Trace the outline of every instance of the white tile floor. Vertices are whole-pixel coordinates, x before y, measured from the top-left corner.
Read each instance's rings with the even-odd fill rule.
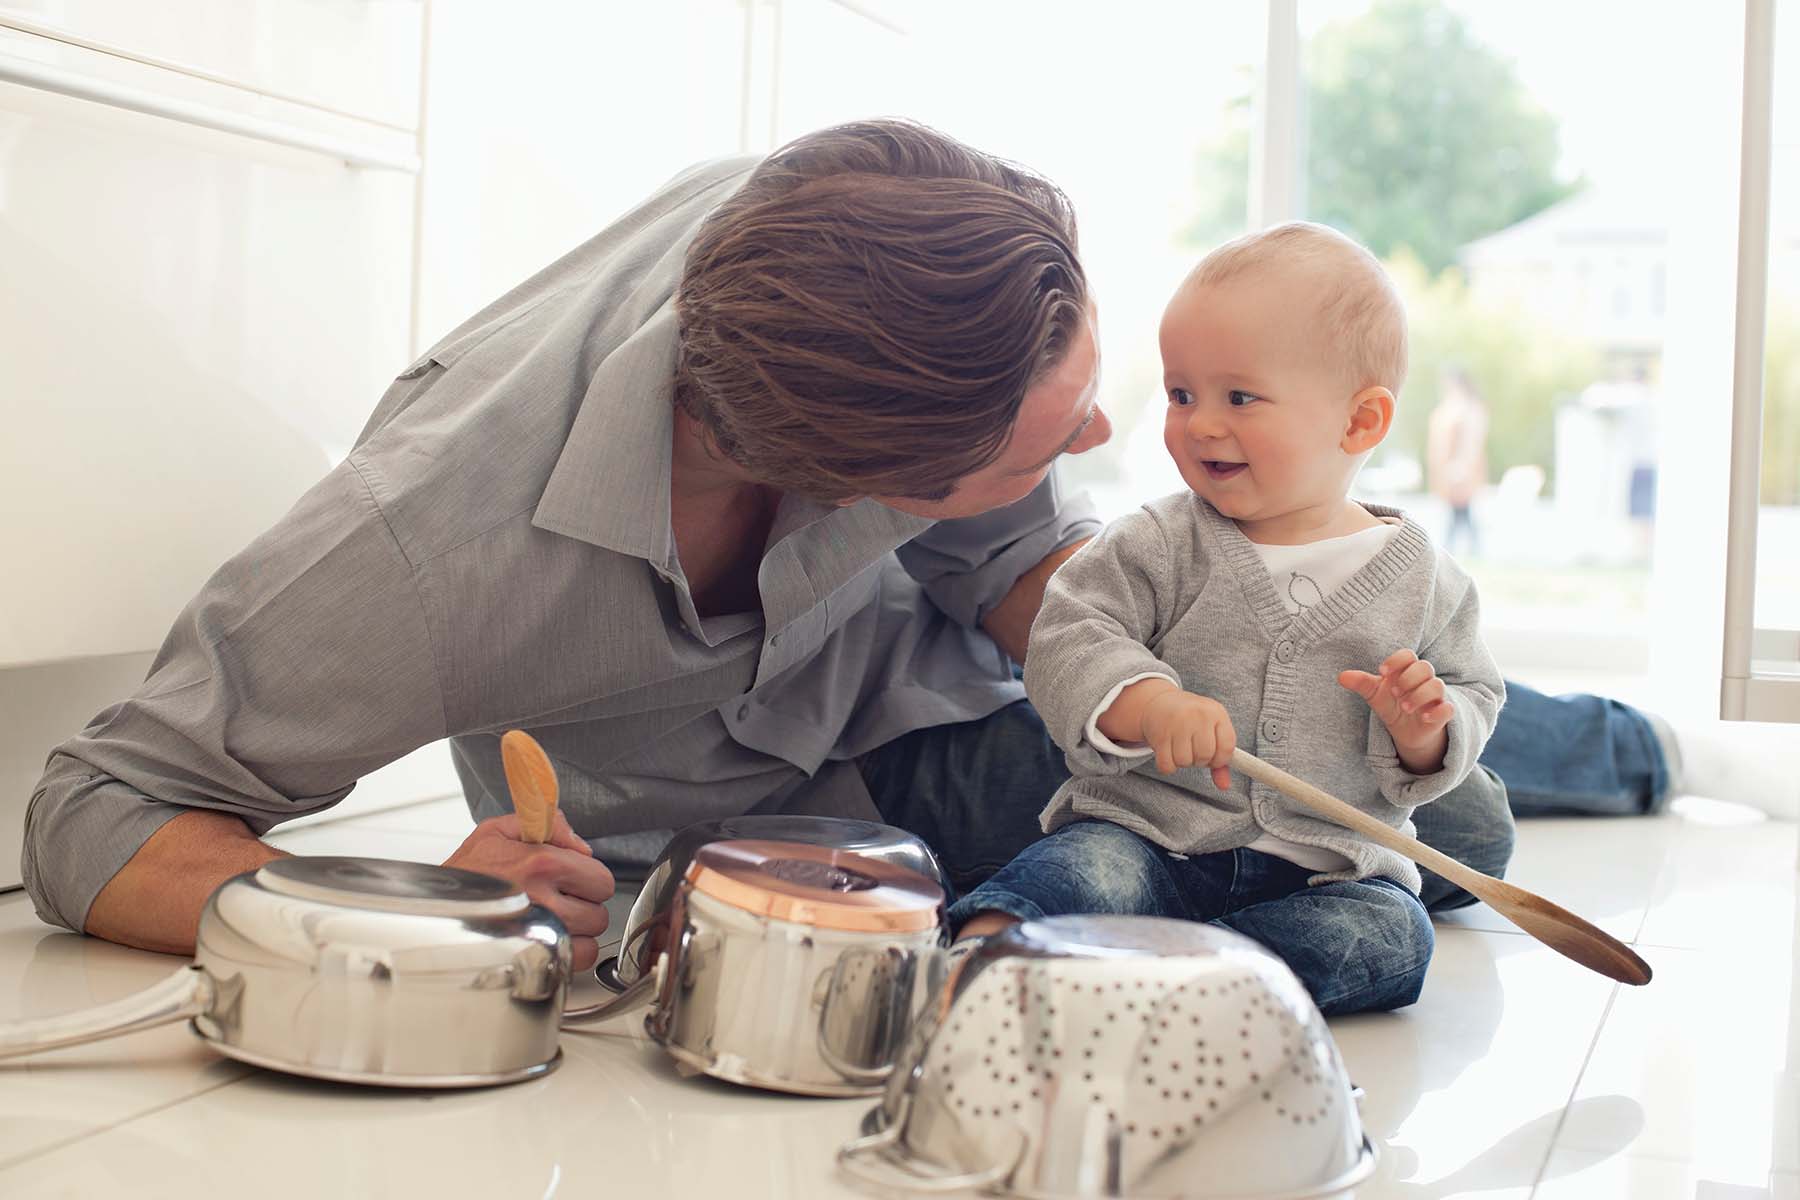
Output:
[[[1796,826],[1737,805],[1688,797],[1662,818],[1525,822],[1513,877],[1636,944],[1658,973],[1649,988],[1625,989],[1574,967],[1482,908],[1445,918],[1423,1001],[1402,1013],[1340,1019],[1332,1031],[1365,1093],[1364,1121],[1382,1149],[1379,1171],[1358,1198],[1514,1197],[1653,1200],[1800,1200],[1800,977],[1796,973]],[[870,1101],[807,1101],[681,1078],[631,1021],[564,1038],[566,1065],[543,1081],[468,1094],[400,1094],[316,1084],[236,1066],[176,1027],[0,1066],[0,1197],[170,1196],[253,1191],[264,1197],[480,1196],[487,1200],[639,1195],[781,1200],[855,1196],[829,1165]],[[176,962],[58,933],[37,923],[22,895],[0,896],[0,1020],[109,1001],[161,978]],[[294,851],[441,860],[468,826],[461,804],[452,800],[291,831],[274,839]]]

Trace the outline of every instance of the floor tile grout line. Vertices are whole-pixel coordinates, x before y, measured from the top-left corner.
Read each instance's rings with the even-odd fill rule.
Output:
[[[0,1177],[14,1168],[91,1138],[103,1135],[141,1119],[167,1111],[212,1092],[244,1081],[257,1072],[246,1067],[242,1072],[216,1084],[175,1098],[86,1131],[60,1139],[11,1159],[0,1161]]]
[[[1675,846],[1671,844],[1665,848],[1664,858],[1652,881],[1651,889],[1633,934],[1627,941],[1634,946],[1638,944],[1642,938],[1652,910],[1656,905],[1658,897],[1662,894],[1661,885],[1674,869],[1675,855]]]
[[[1528,1200],[1535,1200],[1556,1151],[1571,1108],[1579,1093],[1581,1084],[1597,1050],[1613,1008],[1624,985],[1614,982],[1609,992],[1607,1001],[1571,1086],[1563,1109],[1559,1116],[1545,1150],[1543,1159],[1534,1178]]]

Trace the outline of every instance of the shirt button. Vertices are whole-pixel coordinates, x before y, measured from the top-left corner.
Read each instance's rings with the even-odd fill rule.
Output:
[[[749,711],[749,704],[744,704],[739,706],[736,712],[736,718],[741,722],[747,718]]]
[[[780,633],[772,635],[767,642],[771,648],[777,647],[781,639]]]
[[[1279,661],[1285,663],[1291,661],[1294,656],[1294,649],[1291,643],[1285,642],[1277,644],[1276,651],[1276,656]]]
[[[1262,735],[1265,740],[1272,742],[1279,741],[1281,736],[1281,727],[1275,719],[1267,719],[1262,724]]]

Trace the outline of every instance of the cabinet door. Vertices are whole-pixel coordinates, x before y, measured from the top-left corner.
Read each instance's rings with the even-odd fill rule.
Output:
[[[303,105],[407,129],[416,127],[420,104],[422,0],[371,3],[367,0],[144,0],[0,0],[0,26],[201,76],[236,83],[243,90],[285,98]]]
[[[269,524],[344,454],[383,387],[408,356],[414,175],[405,170],[347,166],[345,156],[365,146],[374,158],[402,164],[416,148],[407,133],[6,28],[0,21],[0,408],[7,432],[0,445],[0,554],[10,582],[0,612],[0,667],[153,649],[180,608],[215,567]],[[275,129],[290,145],[218,129],[236,124],[255,132]]]

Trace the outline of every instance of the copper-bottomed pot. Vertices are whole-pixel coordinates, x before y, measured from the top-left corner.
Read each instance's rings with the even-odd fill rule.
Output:
[[[606,1019],[651,1003],[645,1029],[686,1069],[751,1086],[825,1096],[866,1095],[881,1090],[931,987],[944,934],[942,888],[910,869],[830,847],[778,841],[740,839],[714,842],[695,851],[665,912],[646,935],[657,949],[651,968],[614,1001],[565,1014],[564,1025]]]

